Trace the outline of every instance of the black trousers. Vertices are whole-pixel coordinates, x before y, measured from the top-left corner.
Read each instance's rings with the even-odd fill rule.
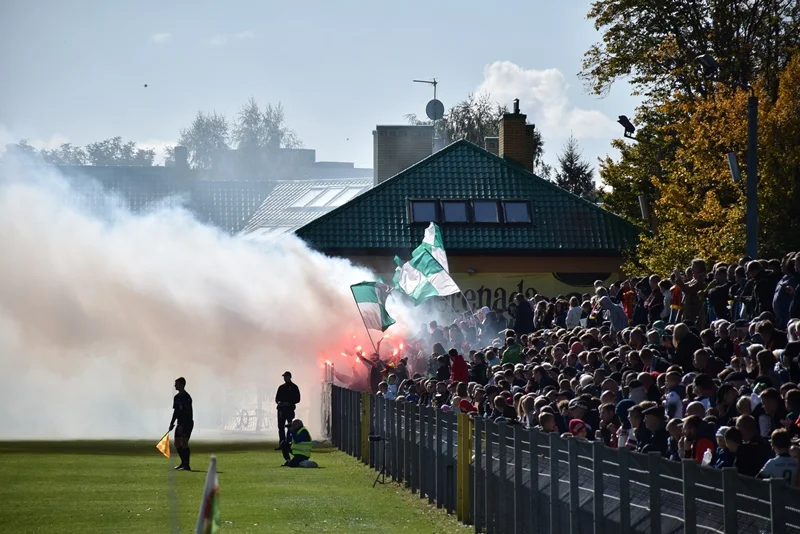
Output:
[[[295,455],[291,458],[291,444],[285,441],[282,444],[282,450],[283,456],[286,462],[288,462],[288,467],[299,467],[300,463],[309,459],[308,456],[299,455]]]
[[[278,426],[279,438],[280,442],[284,442],[286,439],[286,424],[290,423],[294,420],[295,416],[295,410],[288,408],[278,408],[277,412]]]

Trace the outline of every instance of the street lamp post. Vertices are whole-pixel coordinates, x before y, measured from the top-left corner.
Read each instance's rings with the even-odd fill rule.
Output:
[[[655,235],[658,231],[658,225],[655,215],[650,213],[647,196],[642,192],[638,197],[642,219],[649,222],[651,229]],[[636,128],[627,116],[620,115],[617,121],[624,129],[624,138],[638,142],[642,142],[653,145],[650,141],[641,140],[634,135]],[[661,174],[661,148],[657,147],[657,157],[659,168],[659,178]]]
[[[711,54],[703,54],[696,59],[702,67],[707,79],[730,86],[748,89],[751,93],[748,99],[747,173],[746,194],[746,254],[752,258],[758,258],[758,177],[757,173],[758,161],[757,153],[758,143],[758,99],[752,86],[731,81],[720,80],[717,75],[719,71],[719,64]]]

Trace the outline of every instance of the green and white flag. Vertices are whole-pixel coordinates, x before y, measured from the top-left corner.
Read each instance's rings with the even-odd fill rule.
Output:
[[[423,252],[429,252],[433,257],[441,266],[445,272],[449,272],[449,266],[446,254],[444,248],[441,230],[435,223],[431,222],[429,226],[425,231],[423,242],[412,252],[412,257],[416,257]]]
[[[430,252],[426,251],[417,252],[410,261],[404,264],[396,270],[395,278],[395,284],[414,301],[417,306],[426,299],[437,296],[447,296],[458,293],[460,289],[449,274]]]
[[[360,313],[367,329],[384,331],[396,322],[387,312],[385,306],[388,295],[391,289],[388,285],[378,282],[363,282],[357,284],[351,285],[351,291],[357,304]]]

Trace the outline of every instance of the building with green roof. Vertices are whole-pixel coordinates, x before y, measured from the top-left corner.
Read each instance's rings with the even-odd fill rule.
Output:
[[[298,229],[295,233],[311,247],[331,256],[344,257],[384,275],[393,273],[395,254],[406,260],[422,239],[425,228],[433,221],[440,225],[452,276],[460,286],[471,308],[490,307],[504,309],[515,292],[531,297],[535,292],[550,296],[586,293],[597,279],[608,281],[619,277],[624,251],[635,246],[641,229],[618,216],[564,190],[532,173],[532,128],[515,107],[515,113],[507,114],[501,121],[498,155],[465,141],[458,141],[429,156],[353,199]],[[459,297],[452,303],[458,306]]]

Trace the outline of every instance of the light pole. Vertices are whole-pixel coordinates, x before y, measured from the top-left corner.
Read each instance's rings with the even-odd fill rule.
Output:
[[[750,91],[748,99],[748,112],[747,169],[746,198],[746,254],[752,258],[758,258],[758,179],[757,172],[758,160],[757,156],[758,132],[758,99],[752,85],[718,79],[719,65],[715,58],[709,54],[703,54],[696,59],[702,67],[706,78],[712,81],[725,84],[729,86],[746,89]]]
[[[647,197],[644,193],[638,195],[638,199],[640,206],[640,211],[643,219],[649,222],[653,234],[657,233],[658,225],[654,214],[650,213]],[[624,129],[624,138],[630,139],[638,143],[643,142],[647,144],[654,145],[651,142],[642,140],[634,136],[636,129],[628,117],[624,115],[620,115],[617,121]],[[661,173],[660,171],[661,151],[659,147],[657,156],[659,167],[659,176]]]

